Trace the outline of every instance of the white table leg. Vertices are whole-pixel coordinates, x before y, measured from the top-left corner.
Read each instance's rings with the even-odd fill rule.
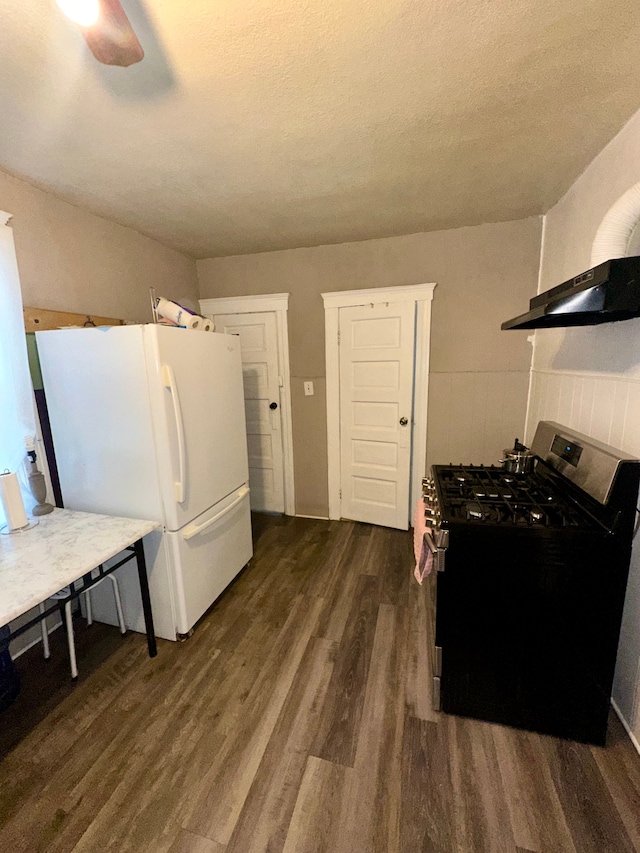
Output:
[[[72,601],[68,600],[64,606],[67,635],[69,654],[72,679],[76,679],[78,676],[75,647],[71,608]]]

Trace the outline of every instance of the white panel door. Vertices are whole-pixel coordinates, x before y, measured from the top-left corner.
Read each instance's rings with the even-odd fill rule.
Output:
[[[216,331],[239,335],[241,344],[249,465],[249,477],[251,492],[251,509],[259,511],[284,512],[284,480],[283,455],[276,317],[275,312],[257,312],[242,314],[214,315]]]
[[[341,501],[343,517],[375,524],[403,529],[408,529],[411,450],[415,324],[415,303],[403,302],[350,307],[339,309],[340,348]]]

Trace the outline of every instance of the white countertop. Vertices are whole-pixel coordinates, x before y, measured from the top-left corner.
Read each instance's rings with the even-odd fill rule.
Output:
[[[60,509],[56,509],[50,514],[39,518],[39,524],[30,530],[8,535],[0,535],[0,627],[46,599],[51,595],[92,570],[161,525],[156,522]]]

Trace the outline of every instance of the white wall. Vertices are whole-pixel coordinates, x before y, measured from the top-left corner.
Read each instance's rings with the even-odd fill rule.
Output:
[[[541,330],[536,333],[526,434],[530,441],[537,422],[542,418],[556,420],[640,457],[640,324],[640,319],[582,328]],[[592,242],[600,222],[611,205],[633,184],[640,180],[640,111],[598,156],[546,217],[541,265],[540,291],[546,290],[589,268]],[[614,698],[632,733],[640,741],[640,539],[632,560],[614,687]]]

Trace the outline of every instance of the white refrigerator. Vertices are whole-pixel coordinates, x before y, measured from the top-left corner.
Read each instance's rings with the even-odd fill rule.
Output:
[[[187,634],[252,556],[247,450],[240,342],[237,336],[151,325],[142,325],[38,332],[36,336],[64,504],[68,509],[157,520],[164,528],[144,539],[156,635],[171,640]],[[118,571],[127,627],[143,633],[144,623],[135,567],[126,566]],[[94,618],[117,625],[113,597],[103,584],[92,593]]]

